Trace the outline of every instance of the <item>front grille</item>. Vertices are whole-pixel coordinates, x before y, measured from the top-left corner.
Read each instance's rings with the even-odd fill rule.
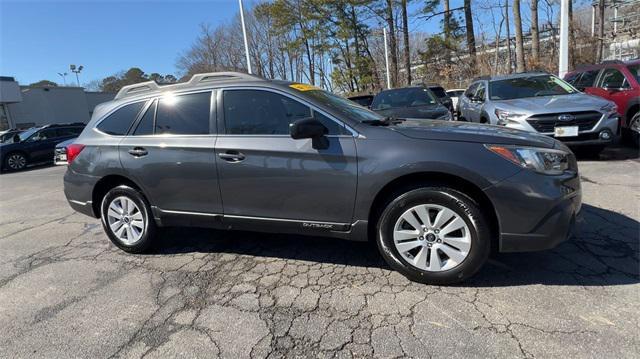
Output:
[[[527,121],[536,131],[543,133],[553,133],[556,126],[578,126],[580,131],[587,131],[593,129],[602,116],[602,113],[595,111],[585,111],[581,112],[559,113],[535,115],[528,118]],[[562,115],[570,115],[574,116],[574,119],[567,121],[561,121],[557,118]]]

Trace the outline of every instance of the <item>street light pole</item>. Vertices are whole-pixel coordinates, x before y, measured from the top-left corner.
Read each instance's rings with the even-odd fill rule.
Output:
[[[65,87],[67,86],[66,80],[66,76],[69,74],[65,72],[63,73],[59,73],[57,74],[63,78],[63,82]]]
[[[560,25],[560,35],[559,58],[559,71],[558,75],[561,79],[568,71],[568,45],[569,25],[568,10],[569,4],[569,0],[561,0]]]
[[[252,70],[251,65],[249,51],[247,35],[246,30],[242,0],[238,0],[239,2],[240,13],[242,29],[244,41],[244,43],[246,58],[248,73],[252,75]]]
[[[80,87],[79,80],[79,73],[83,70],[83,66],[81,65],[77,67],[73,64],[70,65],[70,69],[74,74],[75,72],[77,82],[77,86]]]
[[[385,26],[383,29],[384,49],[385,56],[386,72],[387,88],[390,89],[391,87],[390,73],[389,68],[388,51],[387,34],[387,30]]]

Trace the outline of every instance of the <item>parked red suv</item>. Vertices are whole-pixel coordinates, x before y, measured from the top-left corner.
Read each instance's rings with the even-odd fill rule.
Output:
[[[626,62],[614,60],[582,67],[565,75],[564,79],[578,89],[584,92],[610,100],[616,103],[621,119],[620,127],[624,138],[631,140],[637,147],[640,139],[640,59]]]

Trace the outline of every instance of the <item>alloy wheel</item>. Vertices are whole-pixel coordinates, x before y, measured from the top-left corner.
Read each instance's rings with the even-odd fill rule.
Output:
[[[26,159],[23,155],[19,154],[11,154],[7,159],[7,164],[10,169],[15,170],[23,169],[26,165]]]
[[[393,238],[395,247],[399,254],[411,265],[421,270],[433,272],[439,272],[449,270],[461,264],[467,257],[471,248],[471,234],[468,226],[461,216],[449,208],[440,205],[430,204],[422,204],[413,207],[402,214],[397,220],[394,227]]]
[[[114,198],[109,205],[107,214],[108,224],[114,235],[125,245],[133,245],[141,239],[144,233],[145,228],[145,219],[140,209],[133,200],[124,196]]]

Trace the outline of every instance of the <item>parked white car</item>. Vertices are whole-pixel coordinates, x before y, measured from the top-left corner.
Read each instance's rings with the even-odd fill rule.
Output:
[[[451,89],[446,91],[447,95],[452,99],[453,109],[454,114],[457,115],[459,114],[459,97],[462,96],[465,91],[465,89]]]

